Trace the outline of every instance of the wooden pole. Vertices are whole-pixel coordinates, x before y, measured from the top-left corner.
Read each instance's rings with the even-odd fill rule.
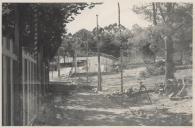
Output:
[[[88,58],[89,54],[88,51],[89,53],[88,48],[88,41],[86,42],[87,46],[87,64],[86,62],[87,66],[87,86],[88,84],[89,80],[88,69],[89,71],[88,66]]]
[[[100,61],[100,47],[99,43],[100,39],[99,41],[99,37],[98,33],[99,35],[98,28],[98,15],[96,15],[97,31],[96,35],[97,33],[96,37],[97,35],[97,41],[98,45],[97,43],[98,58],[98,91],[102,91],[101,82],[101,74]]]
[[[52,80],[53,78],[53,66],[52,68]]]
[[[75,50],[74,57],[74,61],[75,65],[74,63],[75,67],[75,72],[74,72],[76,75],[77,71],[77,50]]]
[[[121,40],[120,54],[120,59],[121,67],[120,65],[121,69],[121,92],[123,92],[123,51],[122,42]],[[120,22],[120,5],[118,1],[118,21],[119,33],[121,37],[121,30],[120,25],[121,27]]]
[[[14,36],[14,40],[16,52],[18,58],[16,71],[14,72],[16,83],[16,85],[14,87],[14,120],[14,125],[23,125],[23,113],[22,115],[23,109],[23,94],[22,77],[22,38],[21,31],[22,22],[20,13],[21,9],[19,4],[15,5],[15,21]],[[7,123],[5,118],[4,116],[2,121],[3,125],[7,125]],[[3,114],[5,113],[3,112],[2,112]]]
[[[77,70],[77,49],[78,51],[77,45],[79,44],[79,40],[76,36],[75,45],[76,45],[74,51],[75,49],[74,54],[74,64],[75,72],[74,72],[76,76]]]
[[[58,78],[60,78],[60,62],[59,49],[58,51],[58,61],[56,62],[58,62],[57,66],[58,72]]]

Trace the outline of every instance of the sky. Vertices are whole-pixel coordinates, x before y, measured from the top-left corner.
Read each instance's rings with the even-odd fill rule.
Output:
[[[84,28],[91,31],[92,29],[96,27],[96,14],[99,15],[99,26],[103,27],[109,25],[109,24],[118,23],[118,6],[117,4],[119,1],[120,5],[120,9],[121,15],[120,13],[121,20],[121,24],[126,27],[130,29],[131,29],[132,25],[137,24],[143,27],[145,27],[152,23],[150,23],[145,20],[144,17],[133,12],[132,9],[133,5],[138,5],[142,4],[142,3],[129,0],[104,0],[102,5],[97,5],[93,8],[91,9],[86,8],[86,9],[80,12],[82,13],[76,16],[75,15],[75,20],[69,23],[66,28],[67,28],[68,32],[72,33],[72,34]]]

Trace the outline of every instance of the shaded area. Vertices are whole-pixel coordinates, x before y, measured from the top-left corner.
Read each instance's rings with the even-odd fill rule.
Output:
[[[70,92],[69,95],[57,94],[52,95],[52,100],[44,111],[42,115],[35,120],[34,125],[41,125],[48,126],[46,125],[57,126],[94,126],[107,125],[111,126],[134,125],[138,126],[143,125],[150,125],[171,126],[188,125],[188,126],[192,125],[192,114],[184,113],[175,113],[167,111],[163,112],[164,111],[156,111],[151,107],[148,111],[147,109],[139,110],[135,111],[132,106],[133,113],[131,110],[131,107],[129,107],[131,103],[129,103],[129,106],[118,102],[114,102],[105,95],[96,93],[91,90],[86,90],[81,87],[76,90],[71,90],[71,94]],[[143,108],[148,106],[143,104],[141,107]]]

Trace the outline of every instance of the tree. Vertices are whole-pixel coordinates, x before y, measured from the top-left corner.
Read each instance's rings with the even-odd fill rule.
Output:
[[[132,35],[130,31],[131,30],[129,30],[123,26],[121,24],[121,30],[122,35],[119,36],[119,29],[117,24],[115,23],[113,24],[109,24],[111,25],[106,26],[103,28],[100,27],[99,30],[99,34],[101,41],[100,47],[100,51],[107,54],[112,55],[116,57],[119,57],[120,53],[120,45],[121,45],[120,41],[122,41],[126,44],[128,40]],[[92,32],[95,36],[96,32],[96,28],[94,28]]]
[[[57,62],[57,67],[58,73],[58,77],[60,77],[60,65],[61,61],[59,60],[61,60],[60,56],[64,56],[64,48],[63,47],[59,47],[58,50],[57,57],[58,55],[57,59],[58,57]],[[64,61],[65,61],[65,60],[64,59]]]
[[[182,31],[181,27],[187,29],[185,30],[192,29],[192,4],[179,3],[150,3],[146,5],[139,7],[134,7],[134,11],[139,14],[143,14],[147,20],[152,20],[154,24],[153,29],[153,33],[158,33],[160,39],[164,39],[165,47],[166,55],[165,53],[166,59],[166,68],[165,79],[166,87],[168,87],[167,81],[174,78],[174,70],[175,72],[173,59],[174,49],[174,45],[177,41],[175,40],[176,35]]]
[[[38,12],[38,47],[44,47],[44,58],[48,58],[51,59],[55,54],[62,41],[63,38],[66,33],[66,24],[74,20],[74,16],[75,16],[81,13],[81,11],[87,7],[91,8],[94,7],[95,3],[90,4],[84,3],[59,3],[61,4],[55,3],[50,4],[48,3],[30,3],[20,4],[8,3],[4,3],[3,6],[3,22],[2,20],[3,26],[3,35],[13,35],[14,29],[14,21],[15,23],[14,15],[15,7],[13,6],[20,6],[20,8],[19,13],[22,18],[20,22],[22,22],[20,26],[21,32],[23,39],[23,45],[26,47],[30,47],[34,44],[33,40],[34,34],[34,24],[32,18],[34,14],[34,8],[37,8]]]
[[[2,14],[2,35],[14,39],[14,53],[16,53],[17,57],[16,65],[14,65],[15,72],[13,72],[15,77],[15,81],[13,89],[14,89],[14,96],[18,100],[13,100],[15,108],[14,109],[14,121],[13,119],[14,125],[23,125],[22,106],[23,102],[21,96],[22,98],[24,88],[21,86],[22,82],[22,74],[23,70],[22,69],[23,65],[22,60],[23,60],[22,53],[22,47],[26,48],[33,53],[38,53],[37,66],[35,67],[39,72],[36,76],[35,80],[40,79],[42,85],[44,79],[48,82],[49,78],[49,68],[45,68],[47,73],[46,77],[42,75],[43,71],[42,67],[45,65],[49,67],[48,63],[57,51],[58,48],[62,42],[62,38],[66,32],[65,28],[67,23],[73,21],[75,15],[80,14],[81,10],[87,7],[90,7],[91,5],[84,3],[61,3],[57,4],[53,3],[52,4],[40,3],[3,3],[2,6],[3,7]],[[8,124],[6,120],[6,125],[11,125],[12,119],[8,119]],[[34,39],[36,34],[38,38]],[[36,27],[39,30],[35,30]],[[45,86],[44,84],[41,88]]]
[[[86,62],[87,76],[87,83],[89,78],[88,77],[88,63],[89,49],[89,43],[92,42],[93,42],[93,36],[92,32],[89,31],[85,29],[82,29],[80,30],[73,35],[75,35],[80,38],[82,43],[81,44],[81,50],[84,52],[84,56],[88,57],[87,58]]]
[[[81,11],[88,6],[90,6],[86,3],[66,3],[62,4],[55,4],[51,6],[52,5],[48,4],[41,8],[45,12],[40,17],[43,24],[39,25],[42,26],[44,29],[41,29],[42,30],[45,32],[44,30],[45,28],[46,30],[47,28],[51,34],[48,33],[48,35],[43,35],[42,39],[45,40],[45,36],[47,37],[51,37],[53,36],[50,35],[55,34],[52,39],[48,41],[55,42],[56,42],[55,46],[53,47],[59,47],[61,43],[65,33],[66,33],[65,26],[66,28],[66,23],[71,22],[77,14],[80,14],[80,10]],[[52,26],[52,23],[51,25],[50,21],[54,23],[55,26]],[[55,55],[55,51],[57,51],[54,49],[53,55]],[[52,10],[53,13],[52,14],[50,10]],[[51,17],[53,17],[52,19],[51,21]],[[48,50],[51,51],[52,49]],[[46,11],[47,15],[45,13]],[[48,53],[50,52],[45,52]],[[45,24],[46,23],[48,24]],[[57,25],[59,26],[56,26]]]
[[[128,39],[128,44],[130,47],[131,53],[133,58],[134,55],[134,58],[138,58],[142,57],[142,58],[146,65],[147,64],[151,64],[155,62],[155,58],[156,58],[155,54],[157,50],[155,49],[154,40],[153,41],[154,36],[152,37],[153,34],[151,30],[150,31],[150,27],[145,28],[141,28],[139,25],[135,24],[134,26],[133,24],[131,31],[132,35],[131,38]],[[141,57],[140,55],[141,52]],[[138,55],[140,56],[137,56]]]
[[[85,29],[80,29],[82,30],[77,31],[74,35],[78,37],[79,38],[81,42],[80,51],[81,52],[80,55],[82,56],[86,56],[87,52],[87,44],[90,44],[94,42],[93,37],[94,37],[92,33],[92,32],[89,31]]]

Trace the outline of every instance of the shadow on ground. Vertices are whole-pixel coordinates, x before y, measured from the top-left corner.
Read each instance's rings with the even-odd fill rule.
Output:
[[[173,113],[169,112],[163,113],[153,112],[155,111],[138,113],[136,114],[131,112],[128,107],[124,106],[124,105],[113,102],[108,98],[101,94],[98,94],[92,91],[88,90],[79,89],[77,90],[73,90],[69,95],[57,94],[52,95],[51,99],[44,111],[35,121],[33,125],[38,126],[99,126],[103,125],[110,126],[138,126],[143,125],[154,126],[152,125],[161,126],[179,126],[192,125],[192,114],[180,113]]]

